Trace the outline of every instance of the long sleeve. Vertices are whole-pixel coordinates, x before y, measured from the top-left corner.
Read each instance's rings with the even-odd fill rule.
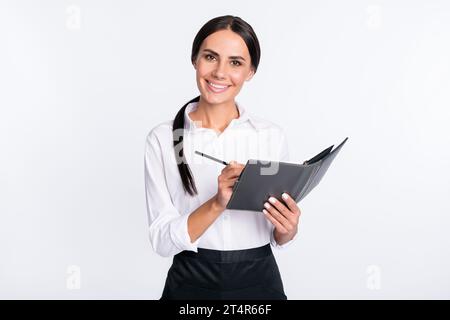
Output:
[[[289,147],[286,135],[284,129],[281,129],[281,140],[280,157],[280,161],[289,161],[290,157],[289,151]]]
[[[281,129],[281,138],[280,157],[280,161],[289,161],[289,149],[288,145],[287,138],[283,129]],[[288,247],[297,237],[298,233],[289,241],[282,245],[279,245],[276,241],[273,233],[275,228],[272,224],[272,230],[270,236],[270,242],[272,246],[276,248],[281,249]]]
[[[172,256],[184,250],[194,251],[197,252],[198,239],[193,243],[191,243],[188,231],[187,222],[189,214],[181,214],[173,204],[168,188],[164,168],[161,145],[156,134],[153,129],[149,134],[146,139],[144,160],[145,164],[145,182],[146,204],[149,226],[149,236],[151,244],[155,252],[164,257]],[[170,153],[170,150],[165,151]]]

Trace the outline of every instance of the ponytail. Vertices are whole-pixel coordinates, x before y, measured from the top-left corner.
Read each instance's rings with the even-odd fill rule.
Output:
[[[184,105],[178,112],[173,122],[173,134],[174,150],[176,159],[181,158],[181,161],[177,161],[178,170],[180,174],[184,189],[188,193],[192,196],[198,193],[193,176],[185,158],[183,148],[183,133],[180,135],[176,135],[175,132],[178,132],[178,129],[182,129],[179,131],[183,132],[184,127],[185,123],[185,112],[187,105],[193,102],[198,102],[201,96],[197,96],[197,97],[191,100]],[[181,145],[176,148],[175,147],[179,144]],[[179,149],[178,154],[176,153]]]
[[[226,15],[214,18],[210,20],[201,27],[194,39],[191,52],[191,61],[194,66],[201,46],[205,38],[217,31],[224,30],[231,30],[240,36],[246,44],[250,55],[252,67],[255,73],[259,64],[261,52],[258,39],[252,27],[246,21],[236,16]],[[198,193],[195,184],[192,174],[184,156],[183,147],[183,133],[178,137],[176,133],[180,131],[176,129],[184,129],[185,115],[186,106],[190,103],[200,101],[200,95],[185,104],[178,112],[173,122],[173,130],[174,150],[178,168],[183,184],[184,190],[192,196]],[[181,161],[177,160],[181,157]],[[185,130],[179,130],[182,132]]]

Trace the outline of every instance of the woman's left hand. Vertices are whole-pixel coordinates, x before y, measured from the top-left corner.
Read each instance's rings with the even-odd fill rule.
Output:
[[[286,205],[282,202],[278,200],[274,197],[270,197],[266,203],[264,204],[265,208],[263,211],[265,215],[271,222],[275,228],[274,233],[274,237],[277,243],[281,245],[293,239],[297,232],[298,228],[299,218],[301,214],[300,209],[294,199],[287,194],[283,193],[288,197],[282,197]]]

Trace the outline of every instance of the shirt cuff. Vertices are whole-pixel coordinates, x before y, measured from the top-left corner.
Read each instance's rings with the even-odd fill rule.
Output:
[[[177,248],[179,248],[182,252],[183,250],[198,252],[198,245],[200,237],[192,243],[188,231],[188,219],[190,214],[184,214],[177,219],[173,221],[170,226],[170,232],[171,238]]]
[[[284,249],[289,246],[294,242],[298,235],[298,232],[296,233],[292,239],[285,243],[281,245],[279,245],[276,241],[274,237],[274,228],[272,228],[270,239],[270,242],[272,246],[278,249]]]

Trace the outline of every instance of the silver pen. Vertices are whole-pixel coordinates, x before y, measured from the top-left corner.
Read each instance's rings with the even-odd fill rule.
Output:
[[[195,151],[195,153],[208,158],[214,161],[221,163],[225,165],[226,165],[230,164],[226,162],[225,161],[221,160],[218,159],[203,153],[198,151]]]

